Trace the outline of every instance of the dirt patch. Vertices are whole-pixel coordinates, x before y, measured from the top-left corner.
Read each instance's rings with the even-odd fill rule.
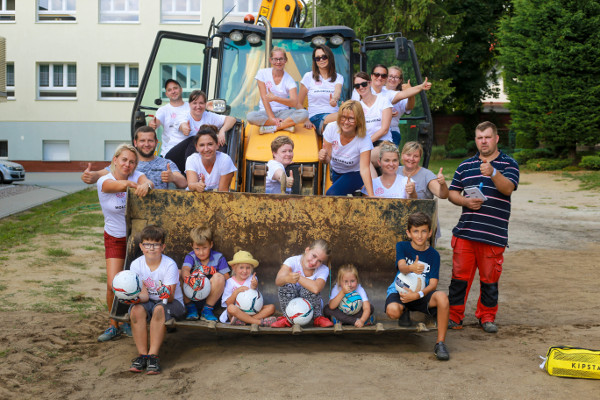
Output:
[[[578,191],[578,184],[547,173],[523,174],[520,187],[513,197],[513,214],[510,225],[510,242],[500,283],[499,334],[490,336],[477,328],[473,314],[479,286],[474,285],[467,307],[466,327],[461,331],[449,332],[447,340],[452,359],[444,364],[433,357],[434,333],[404,333],[358,336],[278,336],[216,335],[184,327],[167,336],[161,355],[163,374],[156,376],[137,375],[126,371],[136,353],[132,339],[126,338],[107,343],[97,343],[96,338],[106,326],[107,316],[103,303],[105,279],[101,228],[79,235],[37,238],[35,259],[28,249],[15,249],[0,259],[0,288],[4,301],[0,305],[3,327],[0,334],[0,397],[87,399],[124,398],[139,399],[152,397],[226,399],[243,397],[252,399],[307,398],[393,398],[409,389],[411,396],[448,399],[547,399],[569,397],[596,398],[598,382],[551,377],[539,369],[539,358],[551,345],[569,345],[597,348],[600,335],[600,311],[596,305],[597,272],[599,267],[600,196],[595,192]],[[461,211],[446,201],[439,201],[440,219],[444,235],[438,244],[442,257],[440,289],[447,291],[451,267],[450,232]],[[47,256],[47,249],[63,249],[54,256]]]

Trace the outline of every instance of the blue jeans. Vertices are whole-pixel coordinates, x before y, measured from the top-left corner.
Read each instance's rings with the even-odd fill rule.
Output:
[[[320,113],[322,114],[317,114],[309,118],[311,122],[315,127],[315,131],[320,134],[322,131],[322,125],[325,118],[328,114],[326,113]]]
[[[360,189],[364,184],[360,172],[356,171],[340,174],[336,172],[332,169],[330,169],[330,176],[333,183],[331,187],[327,190],[326,195],[331,196],[345,196],[349,194],[353,194],[355,191]]]
[[[393,142],[396,146],[400,146],[399,145],[401,141],[401,135],[399,131],[393,131],[391,132],[392,136],[392,140]]]

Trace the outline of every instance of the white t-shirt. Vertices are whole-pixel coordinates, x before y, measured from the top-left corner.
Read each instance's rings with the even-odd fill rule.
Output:
[[[183,306],[183,294],[180,284],[178,267],[174,260],[163,254],[161,260],[159,267],[152,271],[150,269],[147,264],[144,255],[131,262],[130,270],[136,273],[148,291],[150,299],[156,301],[160,300],[160,298],[157,291],[161,284],[167,286],[175,284],[175,289],[174,300],[180,302]]]
[[[126,237],[126,221],[125,219],[127,192],[107,193],[102,192],[102,184],[108,180],[116,180],[110,171],[108,174],[98,179],[97,184],[97,189],[99,201],[103,212],[105,224],[104,231],[115,238],[121,238]],[[137,183],[140,177],[144,174],[136,170],[128,178],[128,180]]]
[[[321,279],[326,282],[329,275],[329,268],[323,264],[316,268],[313,275],[309,277],[305,276],[301,263],[301,259],[302,255],[298,255],[296,256],[292,256],[285,260],[283,264],[291,268],[291,273],[300,273],[304,277],[308,279],[313,280]],[[301,287],[300,283],[296,283],[296,287]]]
[[[386,188],[382,183],[380,177],[373,179],[373,189],[375,197],[388,198],[400,198],[404,199],[408,198],[405,188],[408,181],[407,177],[400,175],[396,175],[396,179],[390,188]],[[361,191],[366,194],[365,187]]]
[[[364,289],[360,284],[358,284],[356,290],[355,290],[360,296],[363,302],[368,301],[369,301],[368,297],[365,290]],[[331,293],[330,298],[331,299],[335,298],[339,293],[341,289],[339,285],[336,282],[336,284],[332,289]]]
[[[242,286],[247,286],[245,287],[251,288],[252,276],[249,276],[242,284],[238,283],[233,277],[230,278],[226,281],[224,291],[221,297],[222,301],[222,306],[224,309],[218,320],[222,323],[227,323],[228,321],[227,305],[226,302],[231,296],[235,290]]]
[[[265,188],[265,193],[270,194],[281,194],[281,185],[280,181],[273,179],[273,175],[277,170],[282,169],[285,175],[285,168],[282,163],[275,160],[269,160],[267,164],[267,172]]]
[[[188,137],[196,135],[198,131],[202,125],[214,125],[220,129],[223,125],[225,121],[226,116],[218,114],[208,111],[204,111],[201,120],[197,121],[188,113],[187,120],[191,130]]]
[[[360,154],[373,149],[372,143],[368,135],[363,138],[356,137],[349,143],[343,146],[341,144],[339,129],[336,122],[331,122],[326,127],[323,133],[323,139],[332,144],[332,152],[330,164],[331,168],[337,173],[341,174],[356,171],[360,171]]]
[[[382,113],[384,110],[393,107],[386,95],[376,95],[376,100],[370,108],[361,100],[360,102],[363,108],[367,132],[367,136],[370,138],[373,134],[381,128],[382,122]],[[389,130],[381,137],[377,140],[385,140],[392,141],[392,136]]]
[[[341,74],[336,74],[336,79],[334,83],[329,80],[324,80],[321,76],[319,82],[317,82],[313,79],[312,70],[303,75],[301,82],[308,91],[308,109],[309,117],[313,117],[315,115],[324,113],[329,114],[337,112],[340,107],[332,107],[330,104],[330,98],[334,93],[336,84],[343,85],[344,80]]]
[[[179,131],[179,126],[181,122],[185,121],[190,110],[188,102],[184,102],[183,106],[175,107],[170,104],[168,104],[158,109],[155,116],[159,120],[163,127],[162,137],[161,154],[162,157],[173,147],[186,138],[186,137],[183,133]]]
[[[297,88],[296,84],[292,77],[288,73],[284,71],[283,76],[278,86],[276,85],[273,78],[272,68],[266,68],[258,71],[256,75],[255,80],[263,82],[265,84],[267,91],[273,93],[275,96],[283,98],[289,98],[289,91],[292,89],[296,90]],[[271,109],[274,113],[283,110],[290,108],[290,107],[280,103],[272,101],[270,104]],[[265,110],[263,103],[261,98],[259,105],[261,111]]]
[[[226,175],[237,170],[231,158],[227,154],[217,151],[215,163],[210,174],[206,171],[199,153],[194,153],[187,158],[185,167],[185,171],[191,170],[197,173],[199,182],[203,176],[206,185],[205,190],[218,190],[220,180],[221,176]]]

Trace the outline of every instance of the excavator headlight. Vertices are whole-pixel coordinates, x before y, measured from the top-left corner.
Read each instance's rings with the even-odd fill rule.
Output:
[[[252,33],[251,34],[247,36],[247,41],[251,44],[257,44],[261,42],[261,38],[258,34]]]
[[[341,36],[337,35],[335,35],[330,38],[330,43],[333,45],[337,46],[341,45],[344,41],[344,40]]]
[[[314,36],[311,41],[314,46],[320,46],[325,45],[327,41],[325,37],[321,36]]]
[[[243,38],[243,34],[239,31],[235,31],[235,30],[230,33],[229,37],[232,41],[237,42],[241,41]]]

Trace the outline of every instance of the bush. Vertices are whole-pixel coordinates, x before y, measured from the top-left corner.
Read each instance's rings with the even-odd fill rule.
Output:
[[[523,132],[518,132],[516,135],[515,147],[517,148],[528,149],[535,149],[537,146],[537,142],[534,136],[529,135]]]
[[[531,170],[536,171],[545,171],[560,170],[570,165],[572,160],[566,159],[556,159],[540,158],[538,159],[531,159],[526,163],[526,167]]]
[[[459,148],[451,151],[449,151],[447,153],[447,158],[462,158],[466,157],[468,153],[466,148]]]
[[[458,149],[466,149],[466,133],[464,127],[460,124],[456,124],[451,127],[449,132],[448,141],[446,145],[446,150],[450,151]]]
[[[538,149],[523,149],[517,152],[517,150],[513,155],[513,157],[519,164],[524,165],[528,160],[533,159],[547,158],[551,158],[555,157],[554,151],[548,148],[540,148]]]
[[[592,156],[586,156],[582,157],[581,161],[579,164],[579,166],[585,169],[596,170],[600,170],[600,156],[596,155]]]
[[[469,153],[473,153],[473,154],[477,152],[477,149],[476,144],[474,140],[467,141],[466,148]]]
[[[433,146],[431,152],[430,160],[442,160],[446,158],[446,151],[444,146]]]

